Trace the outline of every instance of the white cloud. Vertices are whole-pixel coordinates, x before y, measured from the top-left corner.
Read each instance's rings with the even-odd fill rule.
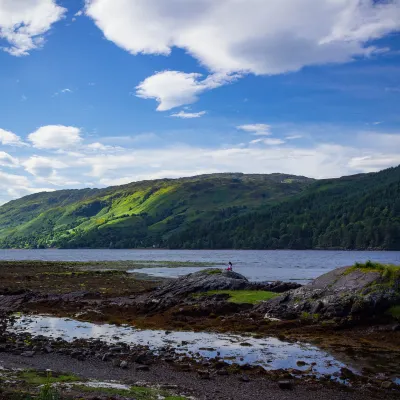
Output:
[[[0,128],[0,143],[4,145],[17,146],[23,146],[27,144],[23,142],[20,137],[13,133],[9,131],[4,130]]]
[[[253,140],[249,143],[251,144],[255,144],[260,143],[271,146],[275,146],[280,145],[285,143],[285,141],[281,139],[275,138],[269,138],[265,139],[259,139]]]
[[[69,166],[59,160],[53,158],[49,158],[40,156],[32,156],[23,163],[26,171],[35,176],[40,177],[46,178],[50,177],[54,174],[57,169],[63,169]]]
[[[202,75],[198,73],[187,73],[176,71],[170,71],[166,70],[155,74],[147,78],[136,87],[136,96],[145,99],[155,99],[159,104],[156,111],[165,111],[185,105],[194,103],[198,100],[198,96],[204,92],[230,83],[237,79],[239,75],[214,74],[209,76],[202,80]]]
[[[118,146],[115,146],[105,145],[101,143],[97,142],[87,145],[86,148],[87,150],[95,152],[101,151],[102,152],[110,152],[122,150],[122,148]]]
[[[375,1],[369,0],[200,0],[193,1],[174,0],[87,0],[86,14],[92,18],[108,40],[133,54],[156,54],[169,55],[174,47],[184,49],[213,72],[247,72],[257,74],[278,74],[298,70],[307,65],[348,62],[359,56],[368,56],[383,50],[369,44],[370,40],[377,39],[400,29],[400,0]]]
[[[41,127],[37,130],[28,136],[28,140],[33,143],[33,146],[40,149],[66,149],[74,147],[80,145],[82,141],[81,134],[81,130],[75,127],[58,125],[49,125]]]
[[[296,135],[291,135],[284,138],[287,140],[295,140],[303,138],[303,136],[299,134],[294,134]]]
[[[28,55],[30,51],[42,46],[44,42],[44,35],[50,30],[52,25],[64,16],[66,9],[57,5],[56,0],[0,0],[0,38],[8,42],[8,46],[2,48],[3,50],[15,56],[23,56]]]
[[[188,119],[199,118],[205,115],[207,111],[203,111],[195,113],[180,111],[180,112],[172,114],[171,113],[171,117],[174,117],[184,119]]]
[[[57,92],[55,92],[53,96],[57,96],[61,94],[72,93],[74,92],[70,89],[68,88],[64,88],[66,89],[63,89]]]
[[[237,129],[256,135],[266,136],[271,135],[270,128],[271,130],[271,126],[266,124],[246,124],[248,125],[243,125],[237,126]]]
[[[19,162],[18,160],[7,153],[2,151],[0,151],[0,166],[3,166],[12,168],[18,166]]]

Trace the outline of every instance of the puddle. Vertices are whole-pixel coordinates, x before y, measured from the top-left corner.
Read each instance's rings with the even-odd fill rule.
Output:
[[[178,355],[186,355],[198,359],[202,358],[209,359],[218,357],[229,363],[236,363],[240,365],[248,364],[262,367],[267,370],[284,369],[292,368],[305,371],[311,367],[310,363],[316,363],[312,367],[312,374],[333,374],[346,365],[328,353],[310,344],[285,342],[275,338],[266,338],[258,339],[241,335],[200,332],[168,332],[157,330],[140,330],[125,326],[120,327],[107,324],[102,325],[48,316],[31,316],[18,318],[12,330],[19,332],[29,332],[35,336],[39,335],[55,338],[60,337],[67,341],[71,341],[77,338],[82,339],[99,339],[109,343],[123,342],[132,345],[146,345],[154,351],[167,347],[173,348]],[[297,361],[304,361],[305,365],[301,367],[297,366]],[[346,366],[356,371],[351,366]]]

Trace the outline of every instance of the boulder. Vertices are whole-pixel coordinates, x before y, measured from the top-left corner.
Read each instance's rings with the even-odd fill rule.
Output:
[[[135,301],[137,305],[147,311],[156,310],[158,311],[172,307],[185,299],[189,298],[191,294],[202,293],[215,290],[235,290],[246,289],[250,284],[247,278],[240,274],[235,272],[216,269],[207,269],[178,278],[165,284],[151,292],[138,297]]]
[[[356,322],[362,320],[386,317],[386,313],[389,308],[400,304],[400,269],[392,269],[389,273],[384,269],[369,267],[357,266],[339,268],[321,276],[310,283],[295,290],[290,291],[269,301],[260,303],[254,310],[270,318],[273,317],[281,319],[285,319],[330,320],[345,322]]]

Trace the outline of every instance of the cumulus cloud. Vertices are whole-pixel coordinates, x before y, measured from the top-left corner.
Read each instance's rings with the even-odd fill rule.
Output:
[[[199,0],[195,1],[175,0],[86,0],[86,13],[102,31],[107,39],[133,54],[156,54],[169,55],[174,47],[184,49],[213,72],[245,72],[261,75],[279,74],[298,70],[307,65],[348,62],[357,57],[370,55],[383,50],[368,43],[400,29],[400,0],[377,1],[373,0],[243,0]]]
[[[57,169],[67,168],[67,165],[61,161],[53,158],[49,158],[41,156],[32,156],[23,163],[26,171],[35,176],[47,178],[53,176]]]
[[[159,104],[156,111],[166,111],[178,107],[194,103],[198,100],[198,96],[204,92],[227,84],[232,82],[238,78],[237,74],[232,75],[222,74],[213,74],[201,80],[203,74],[195,73],[187,73],[176,71],[170,71],[168,70],[159,72],[147,78],[136,87],[136,96],[145,99],[155,99]]]
[[[271,135],[270,128],[271,130],[271,126],[266,124],[246,124],[248,125],[243,125],[237,126],[237,129],[240,130],[257,135],[266,136]]]
[[[205,115],[207,111],[203,111],[195,113],[180,111],[180,112],[172,114],[171,113],[171,117],[174,117],[184,119],[188,119],[199,118]]]
[[[37,130],[28,136],[28,140],[32,143],[34,147],[41,149],[66,149],[74,147],[80,145],[82,141],[81,134],[81,130],[75,127],[58,125],[49,125],[41,127]]]
[[[4,145],[17,146],[23,146],[27,144],[23,142],[20,137],[13,133],[0,128],[0,143]]]
[[[51,28],[53,24],[60,20],[64,16],[66,9],[57,5],[56,0],[2,0],[0,3],[0,39],[5,40],[8,44],[3,50],[15,56],[23,56],[28,55],[30,51],[42,46],[44,42],[44,36]]]
[[[19,163],[18,160],[7,153],[2,151],[0,151],[0,166],[3,166],[12,168],[18,166]]]

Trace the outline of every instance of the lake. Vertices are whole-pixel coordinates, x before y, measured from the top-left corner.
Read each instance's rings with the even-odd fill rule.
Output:
[[[212,263],[227,264],[230,260],[234,266],[234,270],[243,274],[253,281],[272,281],[276,280],[304,282],[314,278],[335,268],[369,260],[373,261],[400,265],[400,252],[334,251],[305,251],[283,250],[274,251],[232,250],[113,250],[103,249],[95,250],[91,249],[53,250],[0,250],[0,260],[33,260],[56,261],[124,261],[128,260],[139,261],[170,261]],[[143,269],[139,271],[153,275],[174,277],[196,271],[198,268],[174,268],[156,267]]]

